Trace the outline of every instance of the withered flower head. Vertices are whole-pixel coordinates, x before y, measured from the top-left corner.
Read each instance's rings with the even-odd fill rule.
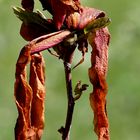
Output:
[[[23,8],[15,7],[13,8],[14,12],[21,21],[22,19],[22,23],[20,31],[21,36],[26,40],[31,41],[22,49],[17,61],[16,68],[15,94],[15,98],[18,111],[18,117],[15,129],[15,140],[25,140],[29,139],[36,140],[40,140],[41,138],[44,126],[44,112],[45,90],[45,85],[44,62],[43,57],[40,52],[53,47],[59,58],[63,59],[64,63],[66,77],[66,81],[68,100],[68,111],[65,128],[61,127],[59,131],[62,135],[63,140],[69,139],[69,134],[71,123],[75,100],[79,99],[82,93],[87,87],[86,83],[82,89],[80,83],[77,85],[76,92],[79,95],[74,99],[72,92],[71,77],[71,65],[74,51],[76,47],[80,50],[82,54],[82,58],[79,62],[74,68],[76,67],[84,61],[85,54],[88,50],[88,43],[92,46],[91,59],[91,66],[89,69],[88,73],[90,81],[93,86],[93,90],[90,96],[90,101],[91,107],[94,113],[94,130],[98,136],[98,140],[109,140],[109,125],[107,115],[106,107],[106,103],[107,87],[106,78],[108,67],[108,48],[109,44],[110,36],[107,26],[110,21],[106,16],[105,12],[92,8],[84,7],[80,4],[80,0],[40,0],[41,3],[44,10],[48,10],[52,15],[52,19],[47,19],[40,11],[34,12],[34,0],[22,0],[21,4]],[[30,65],[30,70],[28,74],[26,70],[28,62]],[[29,76],[29,82],[28,80],[27,75]]]

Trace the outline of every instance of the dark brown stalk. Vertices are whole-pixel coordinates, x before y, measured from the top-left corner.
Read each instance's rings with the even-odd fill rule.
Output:
[[[72,82],[71,67],[72,60],[74,51],[76,46],[74,45],[72,46],[67,46],[69,47],[64,57],[64,61],[65,77],[66,81],[67,95],[68,102],[67,113],[65,125],[65,127],[61,127],[59,130],[60,133],[62,133],[62,140],[69,140],[70,128],[71,128],[72,120],[74,109],[74,104],[75,106],[74,100],[72,88]]]
[[[69,134],[70,128],[72,121],[73,113],[74,109],[74,105],[75,105],[73,96],[72,91],[72,87],[71,72],[71,66],[69,66],[67,62],[64,62],[65,73],[66,79],[67,96],[68,100],[67,116],[66,119],[65,126],[62,136],[62,140],[69,140]]]

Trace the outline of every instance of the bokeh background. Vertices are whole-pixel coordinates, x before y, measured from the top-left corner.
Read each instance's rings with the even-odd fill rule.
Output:
[[[139,19],[140,12],[140,1],[138,0],[133,1],[127,0],[118,0],[114,1],[108,0],[82,0],[81,2],[85,5],[104,10],[112,20],[112,22],[109,26],[111,34],[111,42],[109,50],[109,67],[107,80],[109,86],[109,90],[107,98],[107,102],[108,114],[110,122],[110,128],[111,140],[140,140],[140,59],[140,17]],[[20,1],[16,0],[12,1],[8,0],[0,0],[0,140],[14,140],[14,128],[17,116],[17,111],[15,106],[13,92],[14,94],[14,81],[15,65],[20,49],[27,43],[20,37],[19,32],[21,22],[13,14],[11,6],[16,5],[20,5]],[[46,125],[44,134],[42,140],[60,140],[62,136],[56,131],[64,124],[65,120],[67,103],[66,100],[66,93],[62,61],[58,60],[46,52],[43,53],[46,61],[46,81],[47,88],[46,101],[46,110],[45,114],[46,118]],[[90,140],[97,139],[96,135],[92,132],[93,128],[92,119],[93,121],[93,114],[89,104],[89,94],[92,90],[91,85],[86,92],[77,103],[76,101],[73,123],[71,131],[71,140]],[[73,71],[73,86],[79,80],[90,85],[88,78],[87,71],[90,66],[90,50],[83,64]],[[80,53],[76,53],[75,64],[80,58]],[[41,6],[37,0],[36,8],[41,9]]]

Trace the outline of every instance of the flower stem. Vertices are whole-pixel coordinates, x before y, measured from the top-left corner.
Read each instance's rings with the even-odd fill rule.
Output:
[[[64,63],[65,77],[66,81],[67,95],[68,104],[67,107],[67,114],[66,118],[65,127],[61,127],[59,130],[59,131],[62,135],[62,140],[69,140],[70,128],[71,128],[72,120],[74,109],[74,104],[75,106],[74,100],[72,88],[72,82],[71,67],[72,60],[74,52],[74,51],[76,47],[77,46],[74,45],[70,46],[66,46],[68,47],[66,52],[64,58],[63,57]]]
[[[62,140],[69,140],[70,127],[71,127],[72,120],[74,108],[74,104],[75,105],[72,91],[72,87],[71,72],[71,66],[67,65],[69,64],[65,62],[64,63],[65,72],[66,80],[67,93],[68,103],[67,115],[66,119],[64,131],[62,135]]]

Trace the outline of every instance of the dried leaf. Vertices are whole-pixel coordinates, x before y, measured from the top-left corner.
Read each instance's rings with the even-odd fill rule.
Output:
[[[112,21],[107,17],[99,17],[101,18],[93,19],[91,22],[90,21],[84,29],[84,33],[87,34],[92,31],[94,30],[95,31],[105,27],[108,25],[110,25],[108,24]]]
[[[103,28],[89,35],[90,44],[92,47],[91,62],[91,66],[89,69],[89,76],[90,80],[94,87],[94,89],[92,93],[90,95],[90,103],[94,113],[94,129],[97,135],[99,140],[108,140],[110,139],[109,134],[109,126],[106,109],[106,100],[107,88],[106,77],[108,66],[108,48],[110,36],[108,31],[107,28]]]

